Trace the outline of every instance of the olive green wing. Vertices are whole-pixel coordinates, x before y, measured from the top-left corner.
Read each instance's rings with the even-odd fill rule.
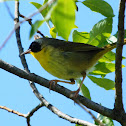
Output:
[[[47,43],[49,45],[54,46],[52,47],[58,48],[63,51],[71,51],[69,52],[75,51],[73,52],[79,51],[77,52],[86,51],[101,50],[105,50],[102,48],[101,48],[87,44],[81,43],[72,42],[68,41],[61,40],[52,38],[43,38],[46,44]]]

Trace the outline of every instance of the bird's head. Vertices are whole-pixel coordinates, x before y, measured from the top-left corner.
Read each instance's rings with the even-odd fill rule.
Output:
[[[42,50],[43,46],[43,38],[38,38],[40,39],[37,39],[30,44],[29,49],[22,53],[21,55],[28,54],[31,52],[38,52]]]

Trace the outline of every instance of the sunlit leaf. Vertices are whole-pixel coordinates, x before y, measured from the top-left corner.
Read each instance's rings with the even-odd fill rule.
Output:
[[[107,62],[105,61],[111,62],[115,60],[115,53],[111,51],[110,51],[104,55],[99,61],[102,62]]]
[[[101,62],[97,62],[99,63],[95,65],[95,70],[91,72],[88,73],[91,75],[101,75],[103,77],[107,74],[115,71],[115,63],[111,63]],[[122,69],[123,68],[126,66],[122,65]]]
[[[112,30],[112,21],[113,23],[112,18],[107,18],[105,19],[104,19],[100,21],[96,24],[94,26],[90,32],[90,38],[88,44],[91,44],[97,46],[102,47],[108,44],[109,43],[105,40],[109,37],[110,37]]]
[[[89,99],[91,100],[91,98],[89,90],[83,83],[81,89],[82,90],[80,90],[83,95],[84,96]],[[80,86],[81,82],[81,80],[79,78],[77,81],[78,86]]]
[[[107,74],[112,72],[115,71],[115,64],[114,63],[110,63],[100,62],[95,66],[95,70],[91,73],[94,73],[95,75],[95,73],[99,75],[103,74]]]
[[[56,31],[55,27],[52,27],[50,30],[50,35],[54,38],[56,38],[57,31]]]
[[[42,7],[48,0],[46,0],[43,4],[42,6],[41,4],[34,2],[29,2],[36,7],[38,9]],[[47,6],[45,9],[40,12],[43,17],[45,17],[47,14],[50,8]]]
[[[32,26],[30,31],[30,35],[29,37],[31,40],[31,38],[35,33],[42,24],[44,21],[45,20],[37,20]]]
[[[73,39],[73,43],[74,42],[86,43],[90,40],[89,39],[90,36],[88,32],[79,32],[76,30],[75,29],[72,35]]]
[[[114,17],[113,10],[111,6],[106,2],[103,0],[86,0],[82,2],[85,6],[89,7],[92,11],[98,12],[107,17]]]
[[[112,29],[112,18],[107,18],[105,19],[100,21],[96,24],[95,24],[93,28],[90,32],[90,38],[89,43],[95,45],[102,47],[103,46],[109,43],[106,42],[106,39],[110,36]]]
[[[97,119],[99,120],[104,124],[106,125],[104,126],[114,126],[113,120],[112,119],[107,117],[100,114],[99,113]],[[96,122],[95,123],[96,125],[100,125]]]
[[[58,1],[54,9],[53,10],[52,15],[51,13],[51,18],[54,25],[55,26],[59,36],[61,36],[65,39],[68,40],[70,33],[73,28],[75,28],[75,12],[76,8],[75,3],[73,0],[58,0]]]
[[[114,90],[115,82],[109,79],[103,78],[99,78],[92,76],[88,76],[94,83],[103,88],[107,90]]]

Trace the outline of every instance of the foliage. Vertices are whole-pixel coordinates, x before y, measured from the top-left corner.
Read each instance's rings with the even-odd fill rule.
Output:
[[[108,44],[110,41],[111,40],[111,43],[113,43],[116,41],[110,39],[113,37],[111,34],[112,30],[113,20],[114,15],[112,7],[106,2],[102,0],[86,0],[81,3],[93,11],[97,13],[99,13],[106,17],[107,18],[102,19],[97,23],[93,26],[92,30],[88,33],[89,32],[83,31],[81,32],[77,30],[73,30],[75,28],[75,19],[76,15],[75,10],[76,12],[76,6],[75,6],[78,1],[74,2],[73,0],[69,0],[64,2],[64,0],[58,0],[57,2],[50,7],[46,8],[41,14],[44,18],[42,21],[46,21],[45,18],[47,14],[48,16],[48,13],[51,13],[49,19],[53,26],[50,30],[50,33],[52,37],[56,38],[57,35],[62,37],[67,40],[68,40],[69,37],[71,32],[72,32],[73,42],[77,42],[90,44],[96,46],[102,47]],[[115,71],[115,63],[112,62],[115,60],[115,53],[111,52],[109,52],[102,58],[100,60],[95,67],[95,70],[89,73],[91,75],[87,77],[92,80],[91,81],[95,83],[99,86],[107,90],[115,89],[114,88],[114,83],[112,80],[105,78],[106,74],[110,73]],[[82,88],[81,86],[81,91],[83,95],[84,96],[90,99],[91,99],[90,92],[88,88],[83,84]],[[100,115],[99,115],[98,119],[99,118],[105,121],[106,122],[105,120],[108,120]],[[40,8],[37,3],[32,3],[36,8]],[[102,78],[95,77],[94,75],[101,75]],[[79,80],[77,80],[77,83],[79,84],[82,82]],[[35,28],[34,32],[34,34],[37,29]],[[33,27],[35,27],[36,27],[34,23]],[[49,11],[50,9],[51,11],[51,12]],[[115,35],[116,37],[118,36],[116,35]],[[124,67],[124,66],[125,65],[121,66]]]
[[[84,5],[89,8],[93,11],[97,13],[99,13],[106,17],[95,24],[89,33],[85,31],[80,32],[77,30],[73,30],[72,34],[73,40],[73,42],[78,42],[90,44],[96,46],[102,47],[108,44],[112,36],[111,34],[112,30],[113,20],[114,15],[112,7],[106,2],[102,0],[86,0],[82,2],[80,2]],[[80,1],[75,1],[71,0],[63,2],[65,1],[63,0],[58,0],[52,5],[45,9],[41,14],[43,17],[44,19],[40,22],[48,21],[45,19],[47,15],[49,15],[48,18],[53,25],[54,26],[50,29],[50,33],[52,37],[56,38],[56,35],[60,36],[67,40],[68,40],[69,37],[72,30],[72,29],[77,28],[75,25],[75,15],[76,7],[75,5]],[[109,90],[114,89],[114,83],[113,81],[103,77],[107,76],[105,75],[107,74],[115,71],[115,65],[113,62],[115,59],[115,53],[111,52],[108,52],[104,57],[100,59],[100,60],[95,67],[95,70],[89,73],[90,74],[89,79],[95,83],[99,86],[105,88],[103,89]],[[88,89],[85,85],[83,85],[81,91],[83,92],[82,94],[88,98],[91,99],[89,90]],[[38,20],[37,24],[39,24],[36,27],[36,23],[32,26],[34,29],[34,31],[31,30],[31,33],[30,38],[33,35],[32,32],[35,33],[40,26],[41,26]],[[30,3],[32,4],[38,9],[45,4],[41,5],[37,3],[33,2]],[[101,75],[102,77],[103,78],[99,78],[92,76],[94,75]],[[114,40],[110,42],[112,43],[115,41]],[[80,81],[76,81],[79,83],[80,83]]]
[[[118,36],[118,32],[114,35],[112,35],[112,30],[114,13],[112,8],[108,3],[103,0],[86,0],[82,2],[75,0],[55,0],[52,4],[48,6],[42,11],[40,13],[43,19],[41,20],[36,20],[32,25],[29,37],[31,39],[38,29],[42,26],[44,22],[46,22],[50,29],[50,35],[54,38],[61,37],[66,40],[69,40],[70,35],[72,34],[72,38],[73,42],[76,42],[89,44],[100,47],[103,47],[108,44],[116,42]],[[106,75],[110,73],[115,71],[115,62],[114,64],[115,58],[115,53],[111,51],[106,54],[99,61],[96,65],[94,70],[91,72],[89,72],[88,78],[95,84],[100,87],[105,89],[106,90],[114,90],[115,85],[114,81],[111,80],[106,78]],[[99,20],[92,28],[90,32],[84,31],[80,31],[78,30],[78,26],[75,25],[76,17],[76,13],[78,10],[77,3],[80,2],[83,6],[88,8],[95,13],[100,13],[104,18]],[[98,114],[98,119],[103,123],[108,126],[114,126],[112,119],[111,119],[100,114]],[[81,91],[82,95],[91,100],[91,96],[90,92],[88,88],[84,83],[81,88]],[[31,4],[39,10],[42,7],[49,1],[45,0],[43,4],[42,5],[38,3],[34,2],[30,2]],[[78,79],[76,84],[80,85],[81,81],[82,80]],[[97,122],[93,122],[97,125],[98,125]],[[122,67],[126,67],[123,64]],[[76,126],[80,126],[77,123]],[[123,59],[126,57],[122,57]],[[126,38],[126,33],[125,36]]]
[[[107,126],[114,126],[113,120],[107,117],[100,114],[99,113],[97,119],[101,121],[101,122]],[[95,120],[95,124],[98,125],[100,125],[96,122]]]

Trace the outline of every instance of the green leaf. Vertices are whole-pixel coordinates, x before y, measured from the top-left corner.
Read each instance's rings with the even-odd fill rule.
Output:
[[[31,40],[31,38],[35,33],[42,24],[44,21],[45,20],[37,20],[32,26],[30,32],[29,40],[30,38]]]
[[[92,76],[88,76],[91,80],[99,86],[107,90],[114,90],[115,82],[109,79],[103,78],[99,78]]]
[[[90,36],[88,32],[79,32],[76,30],[74,30],[72,34],[73,39],[73,43],[74,42],[86,43],[90,40],[89,39]]]
[[[91,100],[90,93],[87,87],[83,84],[82,85],[81,90],[80,90],[83,95],[84,96],[89,99]],[[81,80],[79,78],[77,81],[78,86],[80,86],[81,82]]]
[[[85,6],[89,7],[92,11],[98,12],[107,17],[114,17],[113,10],[111,6],[106,2],[102,0],[86,0],[82,2]]]
[[[101,62],[97,62],[99,63],[95,65],[95,70],[91,72],[88,73],[91,75],[101,75],[103,77],[107,74],[115,71],[115,63],[111,63]],[[126,65],[122,65],[122,68],[126,67],[124,66]]]
[[[75,28],[75,12],[76,8],[75,3],[73,0],[58,0],[58,1],[52,12],[51,16],[52,22],[56,28],[57,31],[59,36],[61,36],[65,39],[68,40],[70,33],[73,28]]]
[[[44,16],[44,19],[50,28],[49,20],[50,21],[51,21],[50,17],[51,19],[51,14],[54,3],[52,4],[49,6],[48,6],[40,12],[42,16],[43,18]],[[35,2],[29,2],[37,8],[38,9],[40,8],[49,1],[47,0],[45,0],[43,4],[43,5],[40,4]]]
[[[34,2],[29,2],[36,7],[38,9],[42,7],[48,0],[47,0],[45,1],[44,2],[42,6],[41,4]],[[43,17],[45,17],[47,14],[50,8],[48,7],[47,7],[42,11],[40,12]]]
[[[50,33],[53,38],[56,38],[57,31],[56,31],[55,27],[53,27],[50,29]]]
[[[107,62],[105,61],[111,62],[115,60],[115,53],[111,51],[110,51],[104,55],[99,61],[102,62]]]
[[[116,64],[112,63],[98,62],[99,63],[95,65],[95,70],[89,73],[89,74],[100,75],[106,75],[107,74],[115,71],[115,65]]]
[[[113,120],[112,119],[107,117],[100,114],[99,113],[97,119],[101,121],[101,122],[107,126],[114,126]],[[95,120],[95,124],[98,125],[100,125],[96,122]]]
[[[110,37],[112,30],[112,22],[113,22],[112,18],[108,18],[104,19],[100,21],[96,24],[95,24],[93,28],[90,32],[90,39],[88,43],[89,44],[91,44],[97,46],[102,47],[108,44],[109,43],[105,40],[109,37]]]

